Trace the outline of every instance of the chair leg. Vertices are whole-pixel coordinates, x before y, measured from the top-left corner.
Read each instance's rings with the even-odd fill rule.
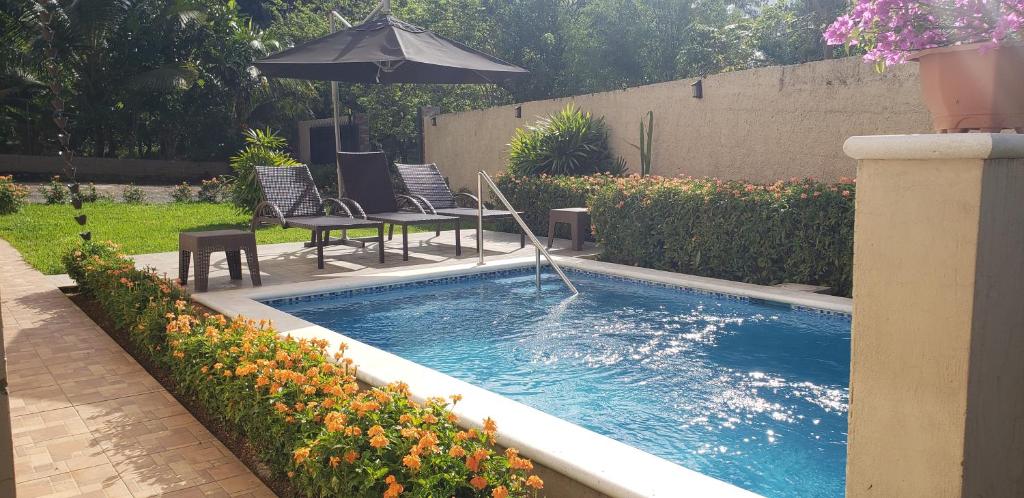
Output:
[[[384,234],[383,223],[377,226],[378,235],[377,237],[379,262],[382,264],[385,262],[384,241]]]
[[[456,218],[454,223],[455,227],[455,238],[456,252],[456,256],[461,256],[462,252],[461,245],[461,218]]]
[[[441,223],[436,226],[435,232],[435,236],[440,236],[441,227]]]
[[[521,248],[525,248],[526,234],[525,230],[520,227],[520,242]]]
[[[388,236],[387,240],[389,240],[389,241],[393,239],[394,228],[394,224],[390,224],[389,227]]]
[[[189,265],[191,257],[191,253],[188,251],[181,250],[183,251],[179,251],[179,280],[182,286],[187,285],[188,279],[188,275]]]
[[[552,222],[549,222],[548,237],[547,248],[550,249],[553,244],[553,240],[555,232],[555,227],[556,223]]]
[[[242,277],[241,272],[241,258],[240,251],[236,250],[226,251],[226,259],[228,264],[230,279],[233,280],[241,280]]]
[[[314,241],[316,246],[317,252],[317,269],[324,269],[323,242],[323,233],[319,230],[314,230]]]
[[[408,225],[402,225],[401,229],[402,233],[403,257],[403,261],[408,261]]]
[[[261,276],[257,251],[255,245],[244,248],[246,261],[253,287],[261,286]]]

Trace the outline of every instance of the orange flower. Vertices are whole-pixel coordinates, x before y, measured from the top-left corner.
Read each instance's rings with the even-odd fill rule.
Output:
[[[403,465],[414,471],[419,470],[421,466],[421,460],[419,456],[410,454],[403,457]]]
[[[394,475],[389,475],[385,481],[388,486],[383,495],[383,498],[397,498],[404,490],[404,486],[398,483]]]
[[[482,476],[477,475],[473,478],[470,481],[471,486],[478,490],[482,490],[486,487],[488,482],[487,479]]]
[[[358,460],[359,455],[356,451],[352,450],[350,450],[345,453],[343,457],[346,462],[350,464],[352,464],[357,458]]]
[[[449,451],[449,455],[454,458],[460,458],[466,455],[465,450],[460,446],[453,446]]]
[[[484,419],[483,426],[483,432],[487,435],[493,438],[496,434],[497,428],[495,421],[489,417]]]
[[[543,481],[536,475],[532,475],[527,478],[526,483],[527,486],[536,489],[542,489],[544,485]]]
[[[329,463],[332,468],[335,468],[340,464],[341,458],[340,458],[336,456],[331,456],[329,459]]]
[[[438,422],[438,418],[432,414],[427,413],[429,414],[424,415],[423,420],[425,423],[430,424],[435,424]]]
[[[384,429],[379,425],[374,425],[368,430],[367,435],[371,437],[372,437],[384,434]]]
[[[375,448],[382,448],[388,446],[388,441],[386,437],[382,435],[378,435],[370,438],[370,445]]]
[[[310,454],[311,449],[307,447],[296,449],[293,454],[294,460],[296,464],[300,464],[308,458]]]
[[[497,486],[492,492],[492,498],[507,498],[509,495],[507,488],[504,486]]]

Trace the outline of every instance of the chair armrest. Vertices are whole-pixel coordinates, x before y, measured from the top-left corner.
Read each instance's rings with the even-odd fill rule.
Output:
[[[409,194],[409,196],[414,198],[420,202],[421,204],[426,206],[426,209],[430,212],[427,214],[436,214],[436,210],[432,204],[424,197],[420,195],[413,194]]]
[[[396,194],[396,200],[401,208],[402,201],[406,204],[411,204],[422,214],[428,214],[421,203],[414,198],[410,196],[401,194]]]
[[[335,205],[349,217],[353,217],[351,210],[340,200],[336,198],[323,198],[323,205],[325,209],[328,204]],[[337,214],[332,211],[332,214],[336,215]]]
[[[478,208],[480,205],[480,200],[474,195],[469,193],[463,192],[458,192],[453,195],[453,198],[457,199],[460,197],[465,197],[471,199],[474,204],[470,207]]]
[[[262,223],[264,219],[275,219],[283,227],[287,228],[288,224],[281,211],[275,204],[265,201],[257,205],[253,212],[253,216],[250,228],[254,233],[256,229]]]
[[[368,219],[365,211],[358,202],[352,199],[346,197],[342,197],[336,200],[344,205],[351,204],[355,209],[358,213],[359,217],[363,219]],[[349,214],[353,217],[357,217],[355,215]]]

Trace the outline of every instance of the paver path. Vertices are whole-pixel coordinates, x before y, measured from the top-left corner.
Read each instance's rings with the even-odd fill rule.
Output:
[[[82,311],[77,308],[49,279],[27,265],[7,242],[0,240],[0,305],[7,356],[18,498],[51,496],[141,497],[145,496],[206,497],[232,496],[273,497],[273,493]]]

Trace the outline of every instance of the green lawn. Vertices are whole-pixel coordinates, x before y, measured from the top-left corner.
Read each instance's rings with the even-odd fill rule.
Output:
[[[107,202],[85,204],[83,212],[88,215],[87,228],[93,233],[93,240],[111,240],[121,245],[127,254],[138,254],[177,251],[179,232],[233,228],[248,229],[250,217],[239,213],[230,205],[197,203],[149,204],[132,205]],[[65,273],[59,259],[80,240],[77,233],[82,230],[73,219],[76,211],[69,205],[27,204],[17,214],[0,215],[0,237],[11,243],[33,267],[47,274]],[[309,230],[269,227],[257,231],[257,243],[263,244],[309,240]],[[376,235],[376,230],[352,230],[350,236]]]

